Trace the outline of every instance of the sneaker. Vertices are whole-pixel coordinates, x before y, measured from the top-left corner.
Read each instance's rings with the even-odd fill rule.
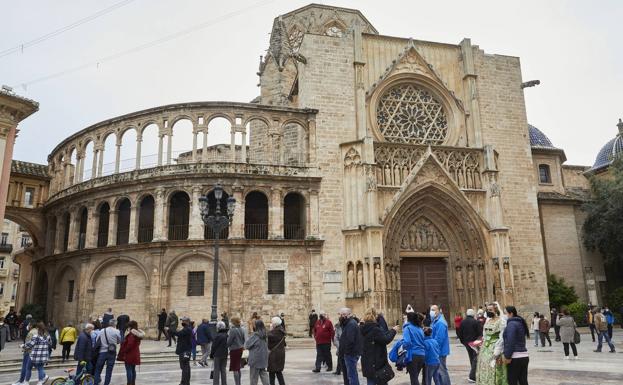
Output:
[[[466,380],[470,383],[474,383],[477,381],[475,380],[474,380],[470,378],[469,378]]]
[[[564,359],[565,360],[569,360],[570,359],[569,356],[565,356]]]
[[[37,385],[42,385],[46,383],[48,381],[49,377],[50,376],[46,375],[43,380],[37,382]]]
[[[578,357],[577,355],[572,358],[575,360],[579,360],[579,355]]]
[[[593,352],[601,353],[601,350],[593,350]]]

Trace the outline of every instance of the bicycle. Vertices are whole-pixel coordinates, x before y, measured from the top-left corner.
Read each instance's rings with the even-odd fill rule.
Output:
[[[59,377],[55,379],[51,382],[51,385],[94,385],[95,381],[94,377],[86,371],[87,361],[80,361],[80,368],[79,372],[74,375],[71,373],[76,369],[72,368],[63,370],[68,375],[65,377]]]

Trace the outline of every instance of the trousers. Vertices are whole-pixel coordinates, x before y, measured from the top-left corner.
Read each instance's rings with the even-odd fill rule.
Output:
[[[424,377],[426,378],[425,385],[432,385],[434,380],[435,385],[442,385],[442,380],[441,380],[439,371],[440,365],[438,364],[434,365],[428,364],[426,364],[425,369],[426,376]]]
[[[221,385],[219,384],[227,385],[227,357],[219,358],[221,357],[214,357],[213,380],[213,384],[216,385]]]
[[[344,370],[344,374],[347,378],[349,385],[359,385],[359,380],[357,368],[357,363],[359,359],[359,356],[344,355],[344,363],[345,365]]]
[[[577,357],[577,351],[575,343],[563,343],[563,347],[565,356],[569,357],[569,345],[571,345],[571,348],[573,352],[573,355]]]
[[[316,355],[315,368],[320,370],[322,363],[324,362],[327,364],[328,370],[332,370],[333,367],[331,351],[331,344],[316,344]]]
[[[419,375],[422,370],[424,366],[424,356],[413,356],[412,361],[407,364],[407,370],[409,374],[410,378],[410,385],[420,385],[419,379]]]
[[[446,362],[447,356],[440,356],[439,359],[440,359],[439,376],[439,377],[441,381],[441,385],[451,385],[451,382],[448,370],[446,364]]]
[[[104,365],[106,365],[106,368],[104,385],[109,385],[111,381],[111,378],[115,362],[116,356],[115,352],[100,352],[98,356],[95,372],[95,384],[99,385],[101,378],[101,373],[103,369]]]
[[[190,360],[182,355],[179,356],[179,361],[181,372],[181,380],[180,385],[190,385],[191,371],[190,364]]]
[[[269,379],[270,385],[275,385],[275,377],[280,385],[285,385],[285,381],[283,376],[283,372],[279,371],[280,372],[271,372],[273,371],[269,372]]]
[[[525,357],[523,358],[513,358],[510,363],[507,367],[507,379],[509,385],[528,385],[528,371],[529,357]]]
[[[268,375],[265,369],[256,368],[250,367],[250,385],[257,385],[258,381],[258,377],[261,381],[262,385],[269,385],[269,380]]]
[[[599,331],[598,340],[597,350],[599,353],[602,349],[602,345],[603,339],[605,339],[610,348],[611,351],[615,351],[615,348],[607,332],[608,331]]]

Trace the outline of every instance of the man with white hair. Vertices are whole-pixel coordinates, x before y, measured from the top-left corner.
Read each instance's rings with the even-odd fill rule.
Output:
[[[78,337],[74,351],[74,359],[78,362],[76,370],[76,374],[80,372],[81,368],[81,362],[86,360],[86,369],[88,373],[92,373],[92,361],[94,354],[93,350],[93,346],[91,338],[91,334],[94,329],[94,325],[90,323],[87,323],[84,328],[82,332]]]
[[[362,343],[362,338],[358,323],[353,317],[350,308],[342,308],[339,312],[339,321],[342,326],[342,333],[339,344],[339,351],[338,355],[343,363],[343,377],[345,385],[359,385],[359,381],[357,369],[357,363],[362,353],[363,348]]]
[[[117,346],[121,341],[121,336],[119,330],[116,329],[116,323],[115,319],[110,319],[106,328],[102,330],[98,338],[100,348],[95,370],[95,384],[99,385],[101,378],[101,373],[104,366],[106,364],[106,369],[104,385],[110,385],[112,374],[116,359]]]
[[[468,309],[466,313],[466,317],[462,320],[458,329],[457,330],[457,334],[461,342],[466,348],[470,362],[471,368],[468,379],[468,382],[472,383],[476,382],[477,353],[469,344],[478,339],[482,336],[482,325],[479,321],[475,319],[475,313],[473,309]]]

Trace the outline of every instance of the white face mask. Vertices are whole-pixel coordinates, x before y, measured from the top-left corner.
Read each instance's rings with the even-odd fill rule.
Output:
[[[436,312],[435,311],[431,309],[429,313],[432,320],[433,319],[434,319],[436,315]]]

